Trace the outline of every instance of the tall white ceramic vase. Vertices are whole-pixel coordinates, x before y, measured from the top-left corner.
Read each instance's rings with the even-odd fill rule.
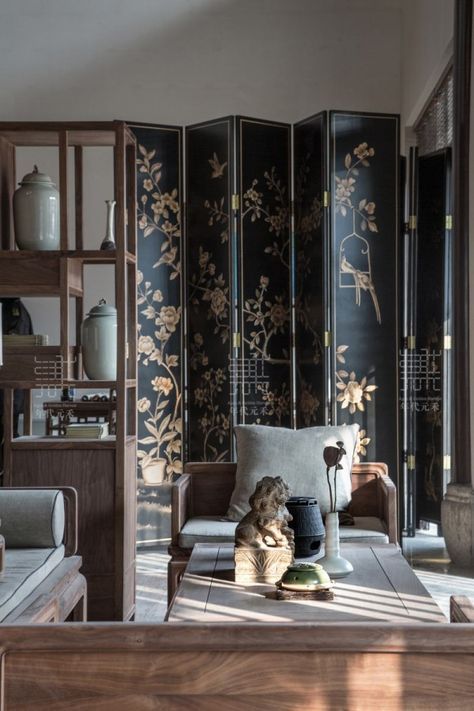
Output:
[[[342,578],[353,572],[353,567],[351,563],[340,555],[339,526],[339,520],[338,513],[327,513],[325,520],[325,528],[326,532],[325,541],[325,554],[323,558],[316,561],[323,566],[331,578]]]

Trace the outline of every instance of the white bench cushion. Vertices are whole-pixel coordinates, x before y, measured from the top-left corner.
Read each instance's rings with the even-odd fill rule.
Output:
[[[55,568],[64,559],[64,545],[53,548],[41,548],[5,549],[5,568],[3,573],[0,577],[0,622],[6,618]]]
[[[235,531],[238,522],[223,520],[219,517],[208,517],[202,516],[189,519],[182,528],[179,537],[179,545],[184,548],[191,548],[197,543],[226,543],[234,541]],[[389,543],[388,536],[382,521],[375,517],[355,517],[355,526],[340,526],[340,539],[352,542],[361,542],[369,545],[373,543]]]

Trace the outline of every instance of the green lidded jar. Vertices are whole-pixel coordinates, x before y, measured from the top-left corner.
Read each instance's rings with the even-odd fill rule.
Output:
[[[328,574],[321,565],[314,563],[294,563],[287,568],[281,579],[281,587],[284,589],[298,591],[305,591],[328,589],[334,586]]]
[[[105,300],[101,299],[98,305],[92,308],[83,322],[81,332],[83,367],[88,378],[92,380],[116,380],[117,374],[117,312],[115,307],[107,304]]]
[[[47,251],[60,249],[60,228],[59,193],[51,179],[48,175],[39,172],[38,168],[35,164],[33,171],[24,176],[13,196],[13,211],[15,235],[15,240],[20,250],[30,250]]]

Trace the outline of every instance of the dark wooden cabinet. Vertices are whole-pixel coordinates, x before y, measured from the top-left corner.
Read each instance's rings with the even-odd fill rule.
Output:
[[[136,271],[136,227],[135,138],[124,122],[74,123],[0,123],[0,297],[60,297],[60,344],[45,346],[6,346],[3,352],[4,367],[0,367],[0,387],[4,392],[4,484],[8,486],[73,486],[78,492],[79,523],[79,553],[83,559],[83,571],[88,583],[89,620],[128,620],[135,614],[136,478]],[[61,239],[60,250],[47,252],[18,251],[15,247],[12,218],[12,198],[16,182],[15,167],[16,147],[53,146],[58,148]],[[74,440],[52,436],[32,436],[32,390],[41,386],[107,389],[116,393],[116,434],[101,440]],[[117,379],[113,381],[89,381],[82,372],[79,329],[83,319],[84,267],[92,264],[107,264],[115,266],[115,299],[117,311]],[[83,249],[83,149],[109,145],[114,151],[114,179],[116,207],[115,235],[117,248],[110,252]],[[14,439],[13,394],[15,388],[25,390],[24,435]],[[68,162],[72,158],[74,163],[74,236],[68,236],[68,209],[70,194]],[[58,359],[61,365],[39,380],[38,369]],[[71,308],[75,309],[76,343],[70,343]]]

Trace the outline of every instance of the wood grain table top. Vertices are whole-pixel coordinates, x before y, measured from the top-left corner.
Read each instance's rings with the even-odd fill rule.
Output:
[[[189,563],[167,615],[168,622],[279,622],[298,621],[345,622],[444,623],[448,621],[434,600],[418,579],[397,546],[389,544],[367,546],[362,544],[343,544],[340,552],[354,565],[354,572],[345,578],[335,581],[335,596],[333,600],[275,600],[266,598],[265,593],[275,589],[273,585],[263,584],[242,585],[234,582],[233,544],[195,544]]]

